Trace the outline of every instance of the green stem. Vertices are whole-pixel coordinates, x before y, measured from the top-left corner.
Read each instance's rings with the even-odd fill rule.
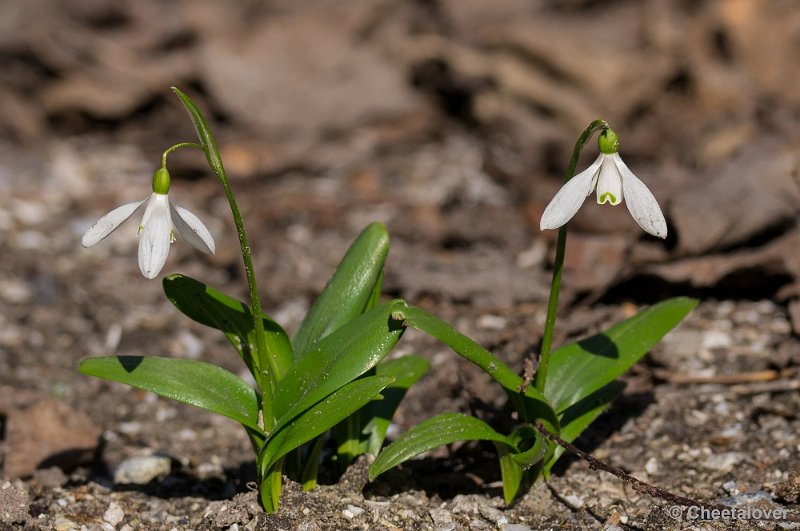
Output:
[[[240,211],[221,160],[215,157],[216,163],[212,167],[223,187],[229,204],[237,231],[246,274],[250,299],[250,310],[255,328],[256,354],[252,359],[252,364],[257,382],[262,391],[268,394],[269,400],[262,400],[262,413],[267,427],[272,425],[272,405],[278,380],[281,376],[272,356],[268,353],[260,300],[255,275],[249,242]],[[204,145],[191,142],[182,142],[167,149],[162,156],[162,166],[166,167],[166,158],[172,151],[184,147],[198,148],[206,153],[207,159],[212,157]],[[265,368],[261,362],[264,357],[270,366],[265,378]]]
[[[559,228],[551,287],[548,304],[547,315],[541,345],[538,368],[534,380],[534,385],[537,391],[543,392],[550,363],[551,348],[557,312],[559,294],[561,285],[566,244],[568,223]],[[577,141],[565,176],[565,182],[570,180],[574,176],[582,149],[591,136],[599,129],[605,129],[610,128],[605,120],[595,120],[586,128]]]
[[[183,142],[174,145],[167,149],[162,155],[162,168],[166,168],[166,164],[167,156],[174,151],[178,149],[188,147],[198,149],[205,152],[205,148],[200,144],[192,142]]]
[[[278,372],[273,363],[273,357],[268,355],[261,307],[249,242],[242,218],[224,168],[220,163],[217,174],[227,197],[237,231],[248,285],[250,300],[250,310],[254,321],[256,342],[256,355],[253,360],[253,365],[257,372],[256,378],[263,391],[268,391],[269,400],[263,400],[263,407],[264,423],[272,425],[272,413],[271,408],[277,384]],[[266,367],[262,367],[262,356],[271,365],[266,380],[269,389],[263,389],[264,385],[263,378]]]

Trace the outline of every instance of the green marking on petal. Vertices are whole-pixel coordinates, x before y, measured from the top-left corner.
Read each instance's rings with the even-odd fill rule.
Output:
[[[609,192],[605,192],[600,196],[599,201],[598,199],[599,204],[603,204],[608,201],[609,202],[613,205],[617,203],[617,199],[613,193]]]

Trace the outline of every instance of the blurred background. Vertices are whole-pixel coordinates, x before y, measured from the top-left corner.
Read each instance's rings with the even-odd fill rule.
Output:
[[[797,170],[800,159],[800,11],[793,0],[568,0],[333,0],[303,1],[7,0],[0,3],[0,417],[5,419],[4,477],[29,477],[45,458],[65,448],[94,448],[101,433],[106,445],[99,462],[111,466],[139,448],[184,449],[182,466],[195,477],[233,477],[223,471],[248,459],[246,438],[223,433],[228,422],[197,413],[182,420],[183,407],[75,374],[76,361],[85,356],[115,353],[197,357],[243,371],[223,338],[184,319],[164,299],[159,282],[142,279],[136,261],[136,220],[90,250],[80,248],[80,236],[97,218],[121,203],[146,197],[164,148],[196,138],[190,120],[169,87],[180,87],[206,111],[249,229],[265,308],[291,331],[351,241],[370,220],[386,222],[392,238],[385,291],[435,311],[518,367],[541,337],[555,233],[538,231],[540,214],[560,185],[576,138],[592,119],[605,118],[621,137],[621,156],[658,198],[670,226],[666,242],[644,236],[624,207],[597,206],[591,197],[571,225],[558,343],[673,294],[705,298],[692,329],[655,353],[643,385],[659,381],[653,374],[773,371],[773,375],[797,374],[800,325],[800,185]],[[217,255],[208,257],[177,241],[164,271],[191,275],[241,298],[246,294],[236,236],[221,189],[201,154],[188,149],[170,155],[171,198],[203,219],[216,237]],[[412,336],[413,349],[433,354],[436,368],[420,389],[440,397],[433,410],[469,409],[475,402],[502,403],[498,391],[436,344]],[[399,424],[429,416],[430,404],[415,403],[413,393]],[[60,469],[89,462],[98,478],[97,459],[79,455]],[[585,149],[579,171],[597,156],[594,140]],[[217,464],[199,473],[197,461]]]

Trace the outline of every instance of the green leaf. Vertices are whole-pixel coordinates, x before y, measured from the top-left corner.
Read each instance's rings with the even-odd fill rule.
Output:
[[[323,291],[312,306],[293,338],[292,342],[296,359],[300,359],[315,343],[363,313],[373,299],[375,286],[379,284],[384,264],[389,248],[389,236],[385,225],[375,222],[367,226],[351,245]]]
[[[309,491],[317,486],[318,475],[318,471],[321,453],[324,445],[325,440],[324,436],[320,435],[312,442],[305,458],[305,465],[302,472],[300,480],[304,491]]]
[[[456,413],[446,413],[427,420],[411,428],[383,450],[369,468],[369,480],[372,481],[380,475],[408,459],[437,447],[459,441],[483,440],[500,442],[513,447],[511,440],[507,437],[497,432],[486,423],[472,416]]]
[[[509,436],[514,448],[499,443],[495,443],[500,460],[501,473],[503,482],[504,501],[508,506],[529,488],[542,466],[542,461],[546,458],[550,447],[547,440],[540,436],[530,424],[518,426]],[[516,451],[515,448],[523,448],[531,445],[529,449],[522,451]]]
[[[222,331],[239,353],[252,372],[252,352],[255,342],[255,329],[249,306],[193,278],[178,274],[172,274],[163,278],[163,288],[167,297],[177,309],[196,322]],[[292,364],[292,348],[287,335],[280,325],[266,315],[262,314],[267,349],[278,354],[278,366],[283,368],[284,373],[288,371]]]
[[[262,451],[265,457],[260,460],[266,468],[270,467],[279,459],[291,451],[331,428],[375,398],[388,385],[392,383],[393,379],[389,377],[372,376],[356,380],[342,387],[303,413],[268,440],[267,444]]]
[[[625,384],[618,381],[614,381],[569,407],[561,414],[561,430],[560,437],[568,442],[573,442],[591,423],[595,421],[624,390]],[[547,476],[555,464],[566,450],[562,446],[556,446],[553,454],[544,468],[544,472]]]
[[[520,394],[519,389],[523,383],[523,379],[497,357],[469,338],[456,330],[447,323],[417,307],[404,303],[399,305],[394,314],[395,318],[403,320],[405,325],[414,327],[440,340],[461,356],[479,367],[503,387],[518,411],[530,421],[540,419],[547,423],[557,432],[558,422],[555,412],[546,398],[532,386],[528,386],[524,396]]]
[[[394,383],[382,391],[383,399],[379,401],[372,401],[361,410],[345,419],[333,432],[333,437],[337,444],[337,466],[341,472],[359,455],[366,453],[377,455],[382,447],[389,426],[396,410],[409,388],[430,369],[430,364],[426,358],[414,355],[408,355],[396,359],[380,362],[373,371],[379,376],[388,376],[394,378]]]
[[[258,426],[259,400],[255,390],[233,373],[219,367],[203,362],[192,360],[157,357],[131,356],[110,356],[104,357],[86,358],[79,363],[78,371],[84,374],[118,382],[149,391],[161,396],[199,407],[222,415],[237,421],[263,435],[263,430]]]
[[[524,492],[525,475],[524,470],[514,459],[515,454],[513,449],[505,444],[494,442],[495,446],[498,453],[502,480],[504,502],[509,506],[518,496]]]
[[[266,513],[273,513],[278,512],[282,483],[283,460],[279,460],[261,474],[259,488],[261,503]]]
[[[672,329],[698,304],[697,300],[679,296],[657,304],[599,334],[578,342],[563,346],[552,353],[549,371],[544,391],[545,395],[559,413],[608,384],[624,373],[653,347],[665,335]]]
[[[401,336],[404,328],[400,322],[392,318],[392,311],[403,301],[391,301],[377,307],[351,321],[316,343],[290,370],[279,384],[274,405],[274,416],[278,419],[274,429],[278,429],[298,414],[364,373],[373,367],[390,352]]]
[[[383,391],[384,400],[369,403],[360,413],[361,419],[367,423],[362,431],[362,437],[360,452],[377,455],[382,447],[389,426],[396,410],[409,388],[428,372],[431,363],[425,358],[415,355],[407,355],[396,359],[385,361],[377,365],[375,373],[379,376],[386,376],[394,378],[394,382]]]
[[[218,175],[224,175],[224,168],[214,139],[207,122],[199,108],[191,99],[176,87],[172,87],[172,89],[182,102],[189,114],[193,122],[200,141],[204,148],[208,163],[214,172]]]

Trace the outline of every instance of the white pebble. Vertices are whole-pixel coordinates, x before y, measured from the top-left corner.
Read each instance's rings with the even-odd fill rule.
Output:
[[[352,505],[348,505],[347,508],[348,511],[355,516],[358,516],[364,512],[364,509],[360,507]]]
[[[485,314],[479,317],[477,324],[479,328],[489,330],[501,330],[507,327],[507,319],[503,317],[489,314]]]
[[[148,483],[159,476],[166,475],[171,471],[171,462],[169,458],[164,456],[144,456],[140,457],[133,457],[125,460],[118,466],[114,474],[114,481],[118,484],[136,484],[143,485]]]
[[[564,496],[564,500],[569,504],[575,509],[580,509],[584,507],[584,501],[582,497],[572,494]]]
[[[658,460],[651,456],[645,464],[645,470],[648,475],[655,475],[659,474],[660,466]]]
[[[708,330],[703,336],[702,347],[709,349],[729,347],[732,343],[729,333],[716,330]]]
[[[726,453],[718,454],[709,456],[703,464],[704,467],[713,470],[724,472],[731,471],[737,463],[743,460],[744,456],[742,453],[736,452],[728,452]]]
[[[117,503],[111,502],[108,508],[105,512],[103,516],[104,521],[107,522],[113,526],[117,526],[124,518],[125,514],[121,507]]]

